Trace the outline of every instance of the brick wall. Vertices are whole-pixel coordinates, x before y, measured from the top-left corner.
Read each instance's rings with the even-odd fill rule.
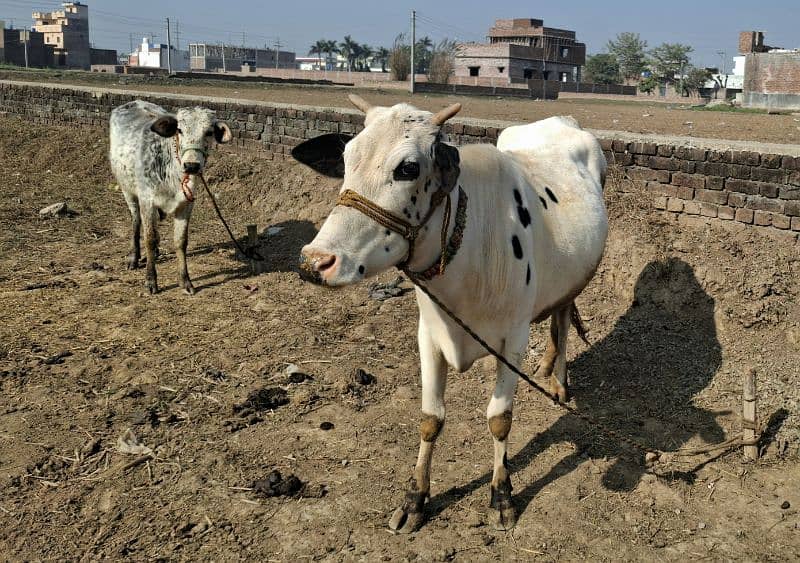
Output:
[[[755,144],[743,142],[657,136],[641,136],[623,132],[593,131],[599,138],[607,159],[626,179],[633,190],[642,190],[652,195],[654,207],[668,214],[702,216],[713,220],[739,222],[782,233],[782,239],[796,242],[800,231],[800,146]],[[363,115],[354,110],[247,101],[231,99],[4,81],[0,81],[0,111],[23,116],[35,122],[50,124],[74,123],[106,127],[110,110],[135,98],[146,99],[170,109],[185,106],[202,105],[212,109],[232,127],[237,148],[259,151],[261,157],[288,159],[292,148],[304,140],[328,132],[357,133],[363,126]],[[455,144],[495,142],[501,130],[514,123],[454,117],[447,125],[447,132]]]
[[[746,55],[745,64],[745,79],[743,85],[743,105],[750,107],[756,107],[772,109],[800,110],[800,52],[791,52],[781,53],[772,52],[768,53],[750,53]]]

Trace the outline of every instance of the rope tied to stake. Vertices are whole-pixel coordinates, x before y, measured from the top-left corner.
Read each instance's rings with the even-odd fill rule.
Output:
[[[195,176],[200,178],[204,188],[209,197],[218,217],[227,231],[231,240],[238,251],[248,259],[256,261],[263,261],[266,259],[254,248],[250,248],[246,249],[241,246],[233,234],[228,224],[222,214],[219,208],[215,198],[208,186],[202,173]]]

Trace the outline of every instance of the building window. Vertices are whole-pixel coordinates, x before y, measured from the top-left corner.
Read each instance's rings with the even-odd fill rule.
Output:
[[[563,58],[567,58],[569,55],[569,47],[561,47],[561,57]]]
[[[505,68],[504,66],[498,66],[497,68],[499,73],[502,74],[504,72]]]
[[[567,82],[568,80],[568,73],[566,72],[560,72],[559,75],[559,80],[562,82]]]
[[[529,68],[525,68],[523,71],[523,78],[526,79],[532,79],[533,77],[533,69]]]
[[[472,66],[474,67],[468,67],[469,69],[469,76],[474,77],[480,76],[479,75],[479,71],[480,67],[476,66]]]

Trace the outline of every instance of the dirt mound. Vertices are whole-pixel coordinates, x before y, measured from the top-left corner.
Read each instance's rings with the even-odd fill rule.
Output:
[[[495,533],[486,526],[492,448],[483,412],[494,382],[491,362],[481,362],[466,373],[449,375],[447,424],[436,450],[428,523],[413,537],[386,534],[386,520],[401,499],[416,456],[419,403],[415,299],[391,271],[374,281],[403,290],[371,299],[369,283],[332,292],[301,283],[296,273],[297,252],[314,234],[336,198],[337,186],[295,165],[216,150],[207,177],[236,233],[244,236],[246,224],[258,224],[264,272],[253,277],[201,195],[190,228],[189,267],[199,294],[185,297],[171,281],[177,277],[168,221],[162,227],[161,294],[147,295],[142,272],[124,269],[130,226],[127,210],[106,165],[106,140],[101,131],[34,125],[2,117],[0,152],[6,172],[0,179],[0,469],[0,551],[10,559],[259,559],[387,560],[584,559],[796,559],[800,478],[800,369],[799,251],[748,227],[653,215],[644,196],[612,181],[606,190],[612,225],[607,253],[594,281],[577,301],[590,330],[590,347],[570,336],[570,369],[576,405],[617,430],[666,450],[716,441],[740,430],[741,378],[752,365],[758,371],[761,417],[768,428],[758,464],[741,465],[739,454],[687,460],[647,473],[638,456],[571,418],[526,387],[519,388],[509,461],[520,520],[513,533]],[[546,327],[535,326],[525,367],[530,371],[542,350]],[[37,210],[63,200],[78,216],[41,219]]]

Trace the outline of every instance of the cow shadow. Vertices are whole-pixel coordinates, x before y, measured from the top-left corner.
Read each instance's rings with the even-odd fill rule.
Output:
[[[568,368],[575,408],[598,419],[616,431],[657,449],[675,451],[696,435],[706,442],[722,441],[725,436],[713,413],[693,404],[693,397],[709,384],[720,366],[722,356],[714,319],[715,302],[701,287],[690,265],[678,259],[650,262],[641,272],[635,285],[633,301],[608,334],[571,362]],[[508,462],[513,472],[528,466],[534,458],[552,445],[569,441],[575,445],[575,450],[560,460],[544,475],[529,484],[515,480],[515,503],[520,514],[543,488],[556,479],[569,473],[589,459],[613,459],[602,477],[603,487],[617,491],[629,491],[635,488],[645,470],[644,454],[630,449],[565,413],[549,427],[530,439]],[[491,472],[465,485],[454,488],[431,499],[430,511],[434,514],[490,481]],[[672,478],[693,481],[694,473],[671,472]],[[511,434],[525,435],[527,429],[515,425]]]
[[[254,256],[263,258],[260,260],[253,260],[238,250],[229,238],[221,242],[194,248],[187,255],[192,256],[211,253],[222,249],[235,250],[235,259],[240,263],[240,267],[223,270],[224,279],[197,287],[202,289],[219,285],[235,278],[243,278],[259,274],[279,272],[297,272],[300,250],[316,236],[317,230],[312,222],[305,220],[289,220],[266,227],[258,236],[257,244],[250,246],[246,236],[236,239],[240,246],[247,251],[254,250]],[[208,274],[204,277],[211,277],[219,274]],[[198,276],[197,280],[204,279]]]

